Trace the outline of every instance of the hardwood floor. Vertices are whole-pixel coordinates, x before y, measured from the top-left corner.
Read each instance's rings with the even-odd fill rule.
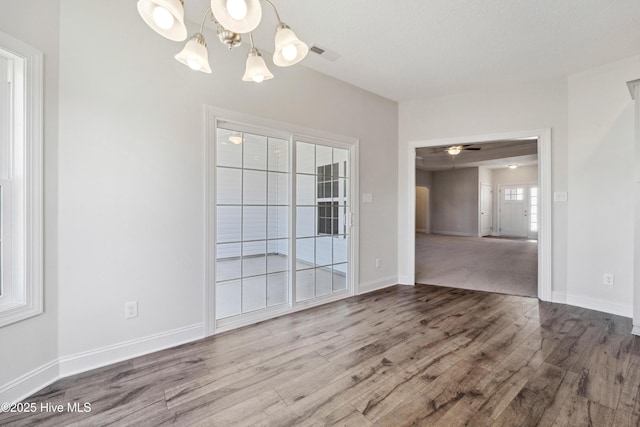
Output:
[[[90,413],[69,413],[0,414],[0,425],[129,425],[312,426],[329,425],[362,426],[374,425],[387,426],[417,425],[440,426],[474,425],[481,426],[631,426],[640,423],[640,338],[630,335],[631,319],[569,306],[541,302],[537,299],[434,286],[420,285],[414,287],[398,286],[286,316],[246,328],[60,380],[24,402],[62,404],[65,408],[69,402],[91,403]]]

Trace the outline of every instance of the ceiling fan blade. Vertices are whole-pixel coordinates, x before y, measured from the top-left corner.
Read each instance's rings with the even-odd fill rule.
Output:
[[[482,149],[479,147],[473,147],[469,148],[463,148],[463,150],[477,151]]]

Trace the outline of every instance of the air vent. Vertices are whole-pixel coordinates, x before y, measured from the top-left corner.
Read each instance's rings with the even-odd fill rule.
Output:
[[[328,49],[319,46],[314,44],[310,47],[310,51],[316,54],[329,61],[335,61],[341,56],[338,54]]]

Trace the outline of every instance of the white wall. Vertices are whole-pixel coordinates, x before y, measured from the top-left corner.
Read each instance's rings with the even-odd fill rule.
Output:
[[[492,184],[493,182],[493,173],[494,169],[491,169],[487,167],[479,167],[478,170],[478,174],[480,183],[485,184]]]
[[[94,2],[63,0],[61,9],[60,198],[60,312],[60,354],[65,357],[126,341],[203,323],[204,176],[203,107],[204,103],[360,139],[360,191],[374,193],[374,203],[361,206],[361,282],[374,282],[395,276],[396,166],[397,104],[301,67],[274,69],[275,79],[256,86],[240,81],[246,57],[246,46],[230,52],[216,41],[214,33],[207,33],[213,75],[194,73],[172,58],[183,45],[164,40],[144,25],[131,1]],[[138,300],[140,316],[134,320],[123,319],[124,302]],[[371,268],[376,257],[383,259],[382,269]],[[96,52],[89,62],[85,52]]]
[[[248,46],[230,52],[216,41],[215,33],[207,32],[213,75],[195,73],[172,58],[183,46],[156,35],[139,17],[134,2],[126,0],[103,2],[75,0],[19,2],[0,0],[0,29],[45,51],[45,315],[0,329],[0,365],[10,369],[0,369],[0,397],[15,396],[20,376],[48,364],[65,374],[175,343],[175,337],[190,338],[203,334],[203,314],[205,226],[204,209],[204,105],[211,105],[341,135],[360,138],[360,190],[374,195],[374,203],[360,206],[360,281],[362,290],[396,283],[398,104],[300,66],[282,69],[271,66],[276,79],[257,85],[241,82]],[[139,318],[124,320],[124,302],[139,301]],[[378,257],[383,261],[379,269],[373,268]],[[188,23],[189,33],[195,32],[196,24]],[[304,39],[303,23],[297,34]],[[14,394],[1,394],[8,386]]]
[[[552,287],[554,300],[608,312],[631,316],[632,287],[633,221],[633,105],[625,83],[640,76],[640,55],[553,81],[539,82],[511,89],[504,88],[431,99],[400,103],[400,128],[399,169],[405,167],[408,143],[439,138],[486,134],[551,127],[552,131],[552,192],[568,192],[568,203],[557,202],[552,205]],[[401,261],[407,259],[406,236],[403,225],[407,203],[406,178],[401,174],[399,180],[399,273],[401,278],[407,277],[407,266]],[[603,273],[615,273],[617,282],[612,289],[602,285]]]
[[[552,128],[552,190],[566,192],[568,179],[567,172],[567,79],[559,79],[501,88],[480,88],[474,92],[434,98],[401,102],[399,109],[400,124],[399,151],[399,171],[406,171],[409,143],[444,138],[463,137],[548,128]],[[567,213],[566,204],[553,205],[553,289],[566,291],[567,229]],[[401,173],[399,177],[398,199],[399,203],[399,237],[398,258],[400,280],[405,284],[410,277],[406,225],[408,210],[408,185],[406,173]]]
[[[431,228],[433,233],[472,236],[478,236],[478,206],[479,196],[478,167],[464,168],[433,172],[433,177],[431,191]]]
[[[568,169],[569,177],[568,258],[567,301],[585,304],[591,303],[602,306],[603,311],[620,311],[631,317],[633,272],[634,180],[634,106],[625,83],[640,77],[640,55],[570,76],[568,80],[569,96],[569,155]],[[615,273],[615,284],[612,288],[602,284],[604,273]]]
[[[44,52],[44,256],[44,311],[42,315],[0,328],[0,402],[34,391],[38,384],[45,383],[57,377],[57,365],[47,365],[58,357],[58,276],[57,257],[58,235],[57,227],[58,185],[57,181],[58,165],[58,72],[59,50],[58,32],[59,0],[34,0],[27,2],[17,2],[9,0],[0,0],[0,31],[20,40]],[[8,383],[22,377],[23,382],[12,384],[16,387],[6,387]]]

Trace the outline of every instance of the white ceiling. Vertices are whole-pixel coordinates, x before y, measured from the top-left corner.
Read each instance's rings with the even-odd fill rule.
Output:
[[[311,54],[300,64],[315,70],[396,101],[400,101],[469,91],[478,86],[491,87],[521,84],[535,80],[556,78],[640,53],[640,0],[333,0],[273,0],[283,20],[309,45],[316,44],[339,54],[340,58],[333,62]],[[255,33],[256,43],[262,50],[273,50],[273,33],[276,23],[273,13],[263,2],[263,22]],[[208,0],[185,0],[186,15],[197,22],[208,4]],[[267,61],[277,78],[277,67]],[[248,40],[238,49],[247,49]],[[188,32],[196,32],[192,24]]]

